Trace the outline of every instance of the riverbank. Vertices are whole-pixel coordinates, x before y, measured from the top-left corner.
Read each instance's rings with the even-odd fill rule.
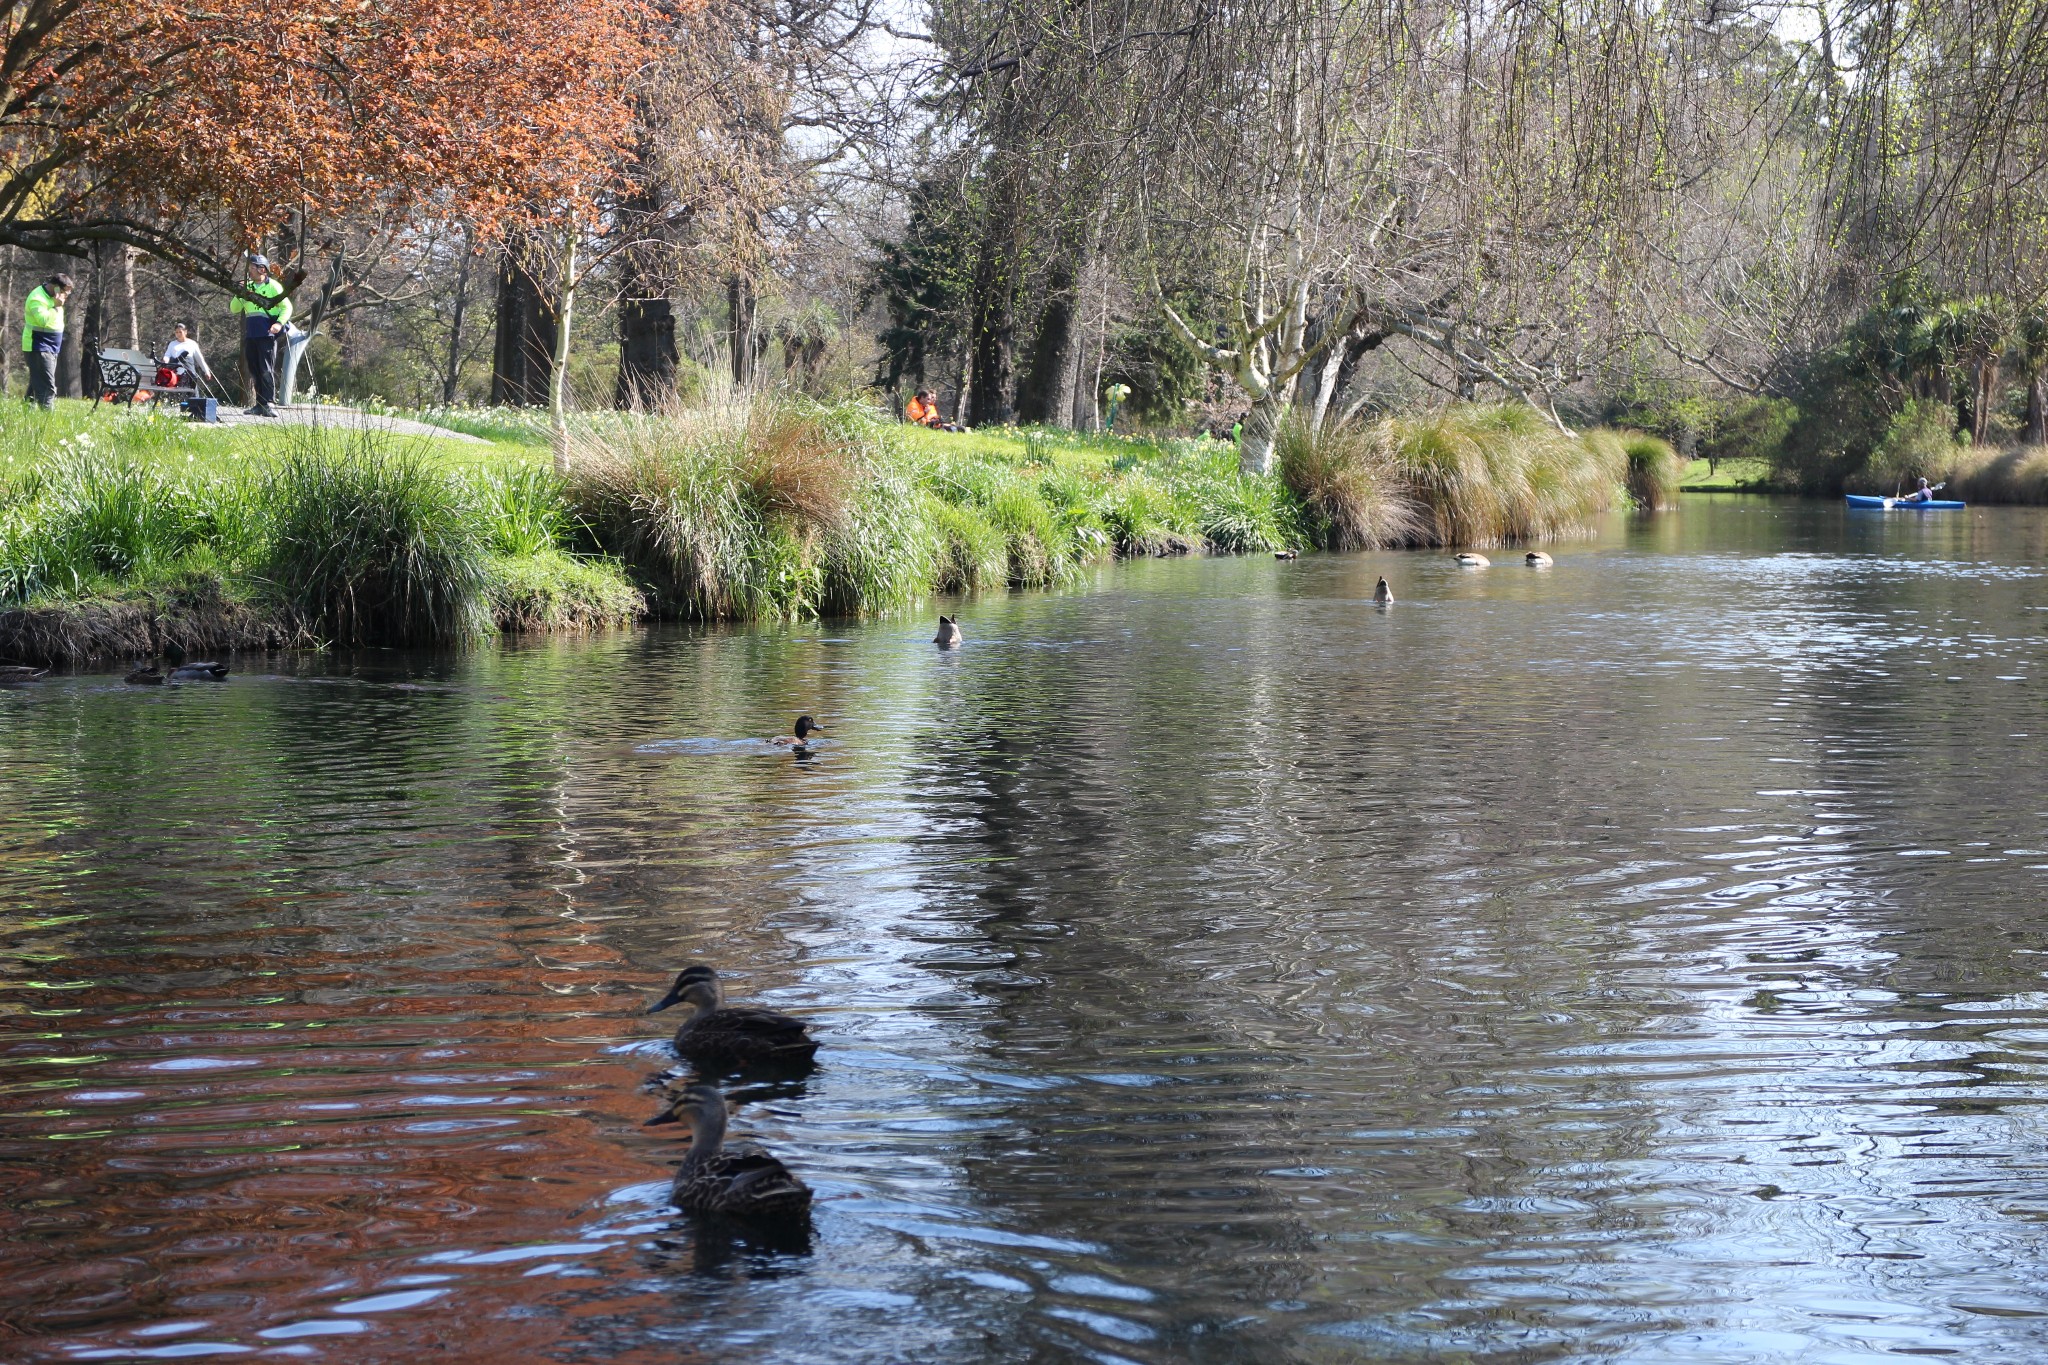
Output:
[[[1516,408],[1474,407],[1284,442],[1277,477],[1244,476],[1228,443],[1013,429],[948,435],[888,422],[862,405],[763,401],[664,417],[601,413],[579,417],[570,434],[566,474],[557,473],[542,425],[525,413],[418,413],[417,421],[462,430],[449,438],[403,436],[376,426],[219,431],[143,414],[13,412],[0,432],[0,658],[54,665],[154,656],[172,642],[192,653],[277,646],[455,644],[500,632],[602,630],[644,619],[758,619],[857,616],[907,609],[930,595],[1056,584],[1111,558],[1371,545],[1496,544],[1569,536],[1621,498],[1655,507],[1676,487],[1667,447],[1610,432],[1565,438]]]

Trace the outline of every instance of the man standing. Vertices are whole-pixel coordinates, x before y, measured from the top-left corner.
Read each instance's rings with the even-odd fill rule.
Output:
[[[29,375],[28,400],[46,410],[53,408],[56,394],[57,364],[65,327],[65,305],[73,288],[70,276],[60,273],[51,276],[27,295],[24,308],[23,348]]]
[[[275,392],[275,360],[277,341],[292,313],[292,304],[281,283],[271,276],[268,259],[258,253],[249,257],[250,278],[244,285],[245,290],[258,296],[258,301],[236,294],[231,303],[231,314],[244,317],[244,357],[256,393],[257,403],[245,411],[249,415],[272,417],[277,415],[271,405]]]

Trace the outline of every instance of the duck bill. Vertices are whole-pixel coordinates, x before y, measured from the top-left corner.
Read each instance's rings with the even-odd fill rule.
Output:
[[[646,1013],[653,1013],[660,1012],[678,1003],[682,996],[672,989],[668,994],[648,1008]]]

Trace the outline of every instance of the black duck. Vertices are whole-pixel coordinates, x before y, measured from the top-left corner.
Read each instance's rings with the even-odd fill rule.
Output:
[[[801,1218],[809,1209],[813,1192],[772,1155],[752,1144],[724,1145],[728,1109],[722,1093],[714,1086],[694,1083],[671,1097],[669,1106],[646,1126],[683,1122],[691,1127],[692,1142],[673,1183],[671,1199],[676,1206],[693,1212],[756,1220],[787,1220]]]
[[[693,1061],[747,1064],[799,1064],[811,1061],[819,1045],[802,1021],[766,1008],[724,1006],[721,984],[711,966],[696,963],[680,972],[666,995],[647,1010],[653,1014],[681,1002],[690,1005],[694,1013],[677,1028],[673,1043],[678,1054]]]

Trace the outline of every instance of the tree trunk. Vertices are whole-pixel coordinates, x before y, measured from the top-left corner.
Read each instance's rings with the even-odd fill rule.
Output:
[[[669,298],[629,297],[621,299],[618,312],[620,331],[620,361],[615,396],[616,407],[629,410],[661,410],[675,400],[678,354],[673,304]]]
[[[465,230],[452,309],[449,345],[442,386],[442,403],[445,408],[455,406],[459,390],[463,332],[467,302],[467,289],[474,256],[473,232]]]
[[[1994,355],[1985,359],[1977,366],[1971,430],[1973,445],[1981,445],[1987,439],[2002,375],[2002,368],[1998,357]]]
[[[743,274],[735,273],[728,279],[728,301],[731,347],[731,366],[735,386],[743,391],[754,383],[757,340],[757,297],[753,281]]]
[[[538,407],[546,403],[558,328],[556,299],[530,267],[530,253],[519,240],[509,241],[500,260],[497,284],[497,312],[490,402],[495,405]]]
[[[548,393],[551,432],[555,467],[558,473],[567,474],[569,467],[566,419],[566,371],[570,354],[573,314],[577,283],[577,259],[578,231],[573,217],[563,236],[560,301],[549,372]]]
[[[967,425],[978,427],[1009,424],[1016,417],[1012,403],[1013,365],[1013,325],[1009,274],[998,244],[986,244],[974,283],[970,335],[972,407]]]
[[[24,298],[26,292],[19,289],[19,250],[9,245],[4,252],[4,268],[0,268],[0,394],[11,393],[15,364],[14,357],[18,349],[14,342],[21,329],[15,324],[16,310],[25,306],[16,300]]]
[[[1244,421],[1239,447],[1241,474],[1264,476],[1272,472],[1274,439],[1281,420],[1290,404],[1291,395],[1288,388],[1271,388],[1254,402]]]
[[[121,319],[125,324],[126,346],[131,349],[142,349],[137,294],[136,267],[136,249],[125,245],[119,247],[121,266]]]
[[[2048,445],[2048,366],[2033,373],[2029,386],[2025,421],[2024,444],[2038,446]]]
[[[1054,266],[1048,278],[1048,298],[1039,323],[1027,374],[1018,384],[1016,412],[1018,422],[1064,425],[1070,420],[1077,369],[1077,347],[1080,318],[1073,290],[1075,273],[1070,261],[1062,261]]]
[[[77,357],[79,396],[95,401],[100,395],[97,356],[108,344],[108,294],[112,273],[110,256],[112,249],[108,244],[96,242],[92,245],[86,286],[81,344]]]

